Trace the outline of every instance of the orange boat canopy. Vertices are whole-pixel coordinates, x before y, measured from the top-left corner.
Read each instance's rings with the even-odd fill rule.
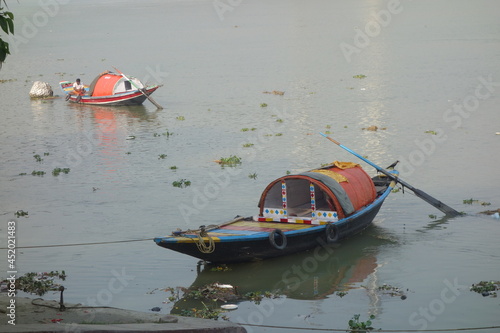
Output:
[[[136,86],[142,89],[144,86],[137,78],[129,77],[134,84],[125,79],[122,75],[106,72],[101,74],[100,74],[94,79],[89,88],[89,96],[110,96],[118,94],[133,90],[137,90]]]
[[[270,183],[262,193],[259,204],[261,218],[277,221],[306,220],[316,224],[320,224],[335,221],[351,214],[374,201],[376,197],[375,187],[370,177],[358,164],[347,162],[336,162],[329,166],[295,175],[283,176]]]

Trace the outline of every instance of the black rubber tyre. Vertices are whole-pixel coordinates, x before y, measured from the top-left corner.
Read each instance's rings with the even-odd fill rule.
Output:
[[[337,226],[333,224],[330,223],[326,225],[325,232],[326,239],[327,243],[334,243],[338,241],[339,239],[339,231]]]
[[[278,229],[274,229],[269,235],[269,240],[271,244],[272,245],[277,249],[282,250],[286,248],[287,244],[287,239],[285,235],[282,230]]]

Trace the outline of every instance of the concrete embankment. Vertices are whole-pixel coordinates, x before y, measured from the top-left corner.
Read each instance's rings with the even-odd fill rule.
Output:
[[[104,332],[198,332],[243,333],[247,331],[238,324],[228,322],[153,313],[149,313],[106,307],[89,307],[78,304],[65,304],[65,311],[59,311],[59,302],[21,297],[15,297],[15,312],[8,308],[11,299],[4,295],[0,295],[0,332],[70,332],[79,333],[90,332],[94,333]]]

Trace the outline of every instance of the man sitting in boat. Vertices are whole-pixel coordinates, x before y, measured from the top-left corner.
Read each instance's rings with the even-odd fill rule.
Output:
[[[69,92],[66,98],[67,99],[69,99],[70,95],[78,95],[76,101],[77,99],[77,103],[81,98],[81,96],[85,95],[85,88],[80,79],[78,77],[73,85],[73,91]]]

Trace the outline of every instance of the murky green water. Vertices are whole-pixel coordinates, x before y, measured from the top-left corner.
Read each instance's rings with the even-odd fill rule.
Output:
[[[69,302],[113,306],[144,311],[159,305],[168,314],[174,305],[161,303],[170,295],[155,288],[197,285],[216,281],[236,285],[243,291],[280,289],[286,296],[260,303],[241,302],[238,309],[227,314],[233,322],[307,328],[345,328],[354,314],[375,315],[373,327],[387,329],[461,328],[500,325],[498,298],[485,298],[468,290],[471,284],[484,280],[500,280],[499,220],[476,214],[484,209],[500,207],[499,142],[500,41],[499,4],[488,1],[376,1],[226,1],[217,2],[205,1],[91,1],[43,6],[37,1],[8,2],[16,17],[16,40],[11,42],[12,54],[0,72],[0,93],[1,125],[0,204],[2,233],[6,235],[7,221],[16,221],[18,247],[141,239],[169,234],[171,230],[227,221],[238,215],[253,215],[261,192],[267,184],[287,171],[300,172],[334,160],[356,160],[317,133],[329,131],[334,138],[383,167],[399,159],[402,178],[469,216],[441,221],[441,213],[407,191],[390,195],[370,229],[336,248],[258,263],[235,265],[230,272],[196,272],[197,260],[159,248],[151,241],[80,246],[18,249],[16,260],[18,272],[66,270],[65,299]],[[79,78],[88,84],[96,74],[114,66],[143,80],[164,85],[152,97],[166,108],[158,112],[150,102],[136,108],[107,108],[67,104],[62,98],[45,101],[30,101],[28,94],[34,80],[47,81],[59,95],[58,81]],[[232,155],[243,157],[242,165],[228,171],[212,161]],[[405,290],[406,300],[375,291],[385,283]],[[7,276],[6,250],[0,250],[2,278]],[[51,173],[55,167],[70,167],[70,174],[55,177]],[[173,187],[171,182],[186,179],[193,185],[183,189]],[[288,329],[246,327],[250,331],[284,332]],[[464,205],[462,200],[472,198],[492,205]],[[15,218],[16,210],[28,211],[28,217]],[[283,96],[262,93],[275,90],[286,92]],[[43,177],[30,175],[32,171],[46,171]],[[361,129],[373,125],[380,127],[376,132]],[[335,292],[347,291],[342,298]],[[0,242],[5,249],[6,236]]]

